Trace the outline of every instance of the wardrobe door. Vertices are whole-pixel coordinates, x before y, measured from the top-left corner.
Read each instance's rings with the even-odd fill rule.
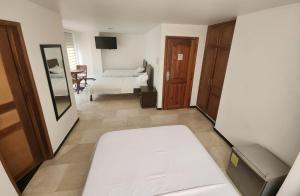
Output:
[[[217,51],[216,59],[214,67],[214,69],[211,81],[211,86],[208,100],[209,99],[207,107],[207,114],[214,119],[216,119],[218,111],[220,99],[221,99],[222,90],[225,77],[226,69],[227,67],[230,50],[234,30],[235,22],[231,22],[223,25],[221,29],[221,32],[219,41],[219,45]]]
[[[234,30],[235,26],[235,21],[230,21],[232,22],[225,23],[222,27],[220,37],[219,43],[219,47],[222,47],[226,49],[230,50],[231,45],[233,37]]]
[[[209,97],[210,89],[211,76],[213,72],[213,67],[217,53],[217,48],[211,47],[207,47],[206,50],[206,54],[204,58],[203,66],[201,76],[198,94],[197,105],[199,107],[203,110],[205,111],[206,109]]]
[[[209,27],[207,36],[207,40],[204,57],[199,89],[198,93],[197,106],[204,112],[214,120],[216,119],[218,111],[225,75],[229,56],[232,39],[235,25],[235,21],[219,24]]]
[[[217,54],[216,61],[215,63],[213,76],[211,80],[211,84],[209,96],[207,106],[207,111],[206,109],[207,114],[215,120],[217,116],[222,90],[228,60],[229,54],[229,50],[223,49],[224,48],[219,48]]]
[[[206,111],[208,102],[210,89],[211,79],[213,72],[216,57],[217,53],[217,46],[220,32],[218,28],[216,27],[209,27],[208,29],[205,49],[205,53],[204,55],[202,69],[200,81],[198,95],[197,102],[197,106],[203,110],[204,111]]]

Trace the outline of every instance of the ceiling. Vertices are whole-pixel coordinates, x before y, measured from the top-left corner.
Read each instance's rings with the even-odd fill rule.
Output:
[[[95,0],[29,0],[50,9],[61,13],[64,27],[71,30],[84,31],[135,33],[142,33],[147,31],[157,24],[162,23],[189,24],[213,24],[235,18],[236,16],[245,14],[268,8],[299,2],[300,0],[180,0]]]

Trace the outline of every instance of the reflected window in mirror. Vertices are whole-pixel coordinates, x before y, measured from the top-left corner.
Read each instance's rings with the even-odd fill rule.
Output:
[[[41,50],[48,81],[50,91],[54,109],[57,121],[68,109],[69,109],[71,105],[71,101],[70,96],[67,80],[63,55],[61,45],[40,45]]]

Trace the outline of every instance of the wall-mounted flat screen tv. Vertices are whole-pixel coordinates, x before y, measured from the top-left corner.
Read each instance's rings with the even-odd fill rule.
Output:
[[[97,36],[96,38],[95,36],[96,48],[99,49],[117,49],[117,41],[116,37],[109,37]]]

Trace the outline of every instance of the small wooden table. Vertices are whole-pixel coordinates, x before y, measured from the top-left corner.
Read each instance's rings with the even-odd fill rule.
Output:
[[[71,72],[73,83],[77,84],[76,85],[76,90],[78,95],[79,93],[80,89],[81,91],[80,82],[84,79],[82,78],[78,78],[78,74],[84,72],[84,70],[80,69],[73,69],[75,70],[71,70]]]
[[[156,87],[141,86],[140,89],[140,103],[142,108],[155,107],[156,107],[157,99],[157,92],[155,88]]]

